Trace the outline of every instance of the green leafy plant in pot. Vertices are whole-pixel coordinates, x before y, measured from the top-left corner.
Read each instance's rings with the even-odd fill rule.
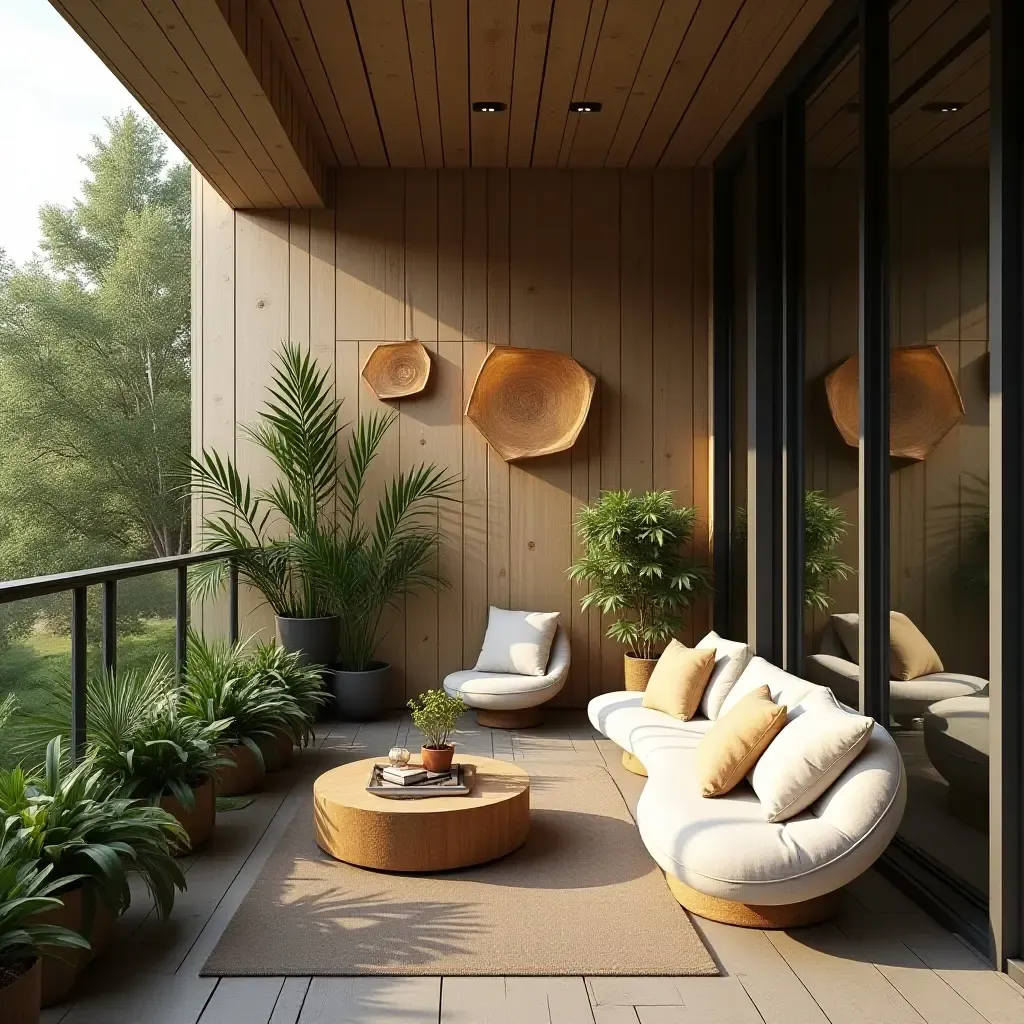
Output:
[[[570,580],[590,585],[580,602],[583,610],[595,608],[605,615],[618,616],[607,630],[608,637],[625,645],[624,670],[626,690],[644,690],[663,647],[683,626],[683,611],[697,599],[711,591],[709,569],[693,561],[686,552],[697,521],[697,511],[693,506],[676,507],[672,490],[653,491],[634,496],[629,490],[604,491],[593,505],[581,507],[576,520],[576,532],[584,547],[584,555],[569,568]]]
[[[442,689],[429,690],[408,702],[414,726],[423,734],[425,741],[421,748],[421,759],[426,770],[434,772],[442,772],[450,769],[454,753],[454,746],[449,741],[459,719],[468,710],[460,698],[450,696]]]
[[[334,660],[339,639],[341,608],[318,583],[322,576],[307,558],[335,534],[333,515],[338,472],[339,400],[335,399],[328,372],[319,370],[311,353],[287,341],[280,352],[259,423],[242,427],[248,437],[269,455],[280,476],[267,489],[254,488],[249,478],[243,478],[235,461],[209,449],[190,459],[193,494],[201,496],[219,509],[203,519],[201,549],[233,552],[240,581],[258,590],[275,611],[278,639],[287,650],[299,652],[308,664],[327,664]],[[190,574],[190,587],[199,598],[213,597],[225,583],[230,568],[224,560],[197,565]]]

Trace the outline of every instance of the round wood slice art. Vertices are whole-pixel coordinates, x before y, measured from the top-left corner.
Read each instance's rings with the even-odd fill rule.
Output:
[[[890,454],[895,457],[924,460],[964,415],[964,405],[955,380],[939,349],[934,344],[893,349],[890,354]],[[858,357],[853,355],[826,377],[825,384],[831,415],[844,440],[851,446],[857,446],[859,438],[858,380]]]
[[[552,351],[498,346],[492,349],[482,364],[467,405],[466,414],[500,456],[507,462],[555,453],[571,448],[586,421],[597,379],[567,354]]]
[[[429,351],[418,341],[379,344],[370,354],[362,368],[362,376],[370,388],[379,399],[386,400],[412,396],[424,390],[430,377],[431,363]]]

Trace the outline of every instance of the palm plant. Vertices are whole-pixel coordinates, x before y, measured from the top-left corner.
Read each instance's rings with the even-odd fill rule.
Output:
[[[591,585],[581,600],[581,609],[597,608],[604,614],[621,616],[610,625],[606,635],[627,646],[640,658],[648,659],[683,626],[682,610],[711,589],[708,568],[693,562],[684,550],[692,537],[698,514],[694,507],[676,507],[672,491],[654,491],[635,496],[628,490],[603,491],[595,504],[581,508],[575,524],[586,553],[569,568],[570,579]]]
[[[313,736],[312,727],[320,708],[330,699],[324,689],[321,666],[303,665],[301,655],[297,652],[289,652],[279,645],[262,643],[256,645],[248,661],[249,671],[265,678],[276,684],[289,694],[301,713],[301,720],[291,719],[286,727],[299,746],[307,746]]]
[[[804,584],[805,606],[825,612],[832,602],[827,590],[832,582],[847,578],[853,569],[839,558],[835,549],[846,533],[848,525],[841,509],[830,502],[824,492],[817,490],[808,490],[805,494],[804,519],[805,555]]]

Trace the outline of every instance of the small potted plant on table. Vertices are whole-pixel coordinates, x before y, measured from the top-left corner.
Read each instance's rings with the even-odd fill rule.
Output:
[[[443,772],[450,769],[454,753],[454,746],[448,742],[459,718],[466,710],[466,706],[460,698],[449,696],[443,689],[429,690],[408,702],[414,725],[423,735],[425,741],[421,749],[421,759],[424,767],[430,772]]]

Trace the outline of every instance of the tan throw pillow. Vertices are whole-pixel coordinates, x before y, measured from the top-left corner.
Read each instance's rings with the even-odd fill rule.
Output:
[[[663,712],[686,722],[695,715],[715,664],[715,649],[689,648],[673,639],[658,660],[643,696],[642,706]]]
[[[890,615],[890,678],[896,680],[911,680],[927,674],[944,671],[943,665],[936,651],[914,623],[903,613],[892,611]],[[831,615],[833,625],[852,661],[857,662],[859,642],[859,616],[855,613]]]
[[[727,712],[719,717],[702,738],[697,749],[697,763],[699,783],[704,797],[722,796],[732,790],[750,771],[772,741],[786,724],[786,708],[771,701],[769,686],[763,685],[742,698]]]

